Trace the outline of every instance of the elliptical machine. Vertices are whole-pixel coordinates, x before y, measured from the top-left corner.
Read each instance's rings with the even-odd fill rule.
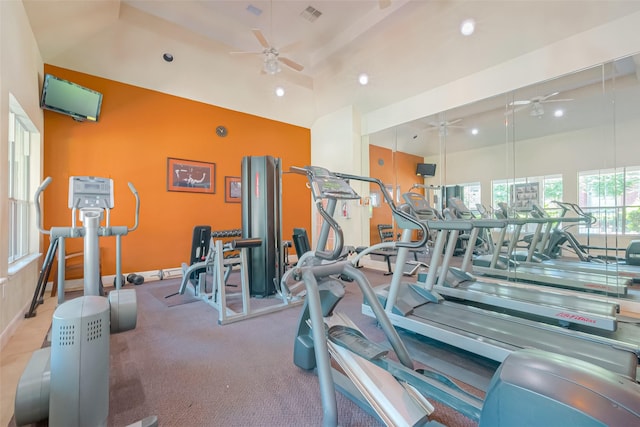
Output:
[[[425,225],[395,206],[381,181],[371,178],[330,172],[322,168],[306,167],[306,171],[317,207],[327,226],[335,232],[336,244],[332,252],[326,252],[322,245],[315,254],[304,254],[305,264],[300,263],[291,270],[291,276],[304,282],[308,293],[298,326],[294,347],[294,364],[305,370],[316,370],[319,378],[325,427],[337,425],[338,417],[335,393],[337,387],[364,408],[376,414],[388,425],[419,425],[434,424],[427,418],[432,410],[425,398],[434,399],[457,410],[482,426],[497,427],[519,425],[542,426],[559,425],[599,426],[640,424],[640,387],[637,383],[593,364],[564,356],[533,349],[515,351],[506,358],[492,378],[484,401],[464,391],[443,375],[427,370],[420,372],[416,371],[405,347],[391,323],[365,276],[348,261],[333,261],[341,251],[342,229],[322,208],[322,199],[355,198],[346,180],[357,180],[377,184],[399,223],[405,221],[424,230]],[[352,278],[360,288],[396,354],[399,362],[386,357],[387,349],[369,341],[342,316],[344,324],[335,329],[334,310],[344,295],[343,285],[335,278],[336,274]],[[408,392],[410,399],[403,398],[400,405],[393,406],[393,396],[380,396],[387,387],[380,387],[376,367],[392,375]],[[332,369],[328,351],[340,362],[347,361],[342,367],[346,375]],[[410,248],[414,243],[398,242]]]
[[[36,220],[39,231],[59,241],[59,279],[58,306],[53,315],[51,334],[51,346],[34,352],[18,383],[15,401],[15,421],[18,426],[48,420],[48,425],[55,427],[106,426],[109,408],[109,334],[135,329],[137,320],[137,305],[135,289],[121,290],[121,237],[136,229],[138,225],[140,203],[138,194],[133,184],[129,183],[129,188],[136,199],[135,223],[133,227],[110,225],[110,211],[114,206],[113,179],[83,176],[72,176],[69,180],[69,207],[72,211],[72,227],[53,227],[49,230],[43,229],[40,196],[52,181],[50,177],[46,178],[37,190],[35,196]],[[64,280],[65,238],[81,237],[84,241],[84,295],[64,303]],[[99,236],[116,236],[116,289],[109,292],[108,298],[102,297],[99,263]],[[138,426],[157,426],[157,418],[152,416],[137,422]],[[78,212],[82,226],[75,225]],[[106,215],[105,226],[99,225]]]

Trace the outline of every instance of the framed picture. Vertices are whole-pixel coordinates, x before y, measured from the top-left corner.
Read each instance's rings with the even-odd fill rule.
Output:
[[[167,191],[174,191],[213,194],[215,193],[215,178],[216,164],[190,160],[171,158],[167,158]]]
[[[225,176],[225,203],[241,203],[241,178],[237,177]]]

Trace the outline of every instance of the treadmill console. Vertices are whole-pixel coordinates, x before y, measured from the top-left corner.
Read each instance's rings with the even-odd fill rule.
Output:
[[[438,218],[438,216],[434,209],[430,207],[424,196],[418,193],[410,192],[402,194],[402,196],[405,201],[411,208],[417,218],[423,221],[426,220],[433,220]]]

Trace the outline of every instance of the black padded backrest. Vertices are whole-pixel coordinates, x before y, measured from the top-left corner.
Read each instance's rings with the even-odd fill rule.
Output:
[[[191,252],[189,259],[189,264],[191,265],[198,262],[204,261],[209,251],[210,240],[211,234],[211,226],[203,225],[199,225],[194,227],[193,232]]]
[[[294,228],[293,233],[293,241],[296,252],[297,257],[299,258],[305,253],[311,250],[310,244],[306,230],[303,228]]]

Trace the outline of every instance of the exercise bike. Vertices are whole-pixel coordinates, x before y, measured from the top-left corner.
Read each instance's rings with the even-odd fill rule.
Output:
[[[505,359],[492,378],[484,400],[465,392],[446,377],[430,370],[417,372],[406,348],[387,316],[365,276],[348,261],[333,261],[342,250],[342,231],[338,223],[323,210],[322,201],[326,199],[352,199],[358,197],[346,180],[356,180],[377,184],[402,228],[420,227],[426,237],[425,225],[394,205],[381,181],[371,178],[331,172],[323,168],[307,167],[302,169],[306,172],[316,206],[327,226],[335,233],[334,251],[327,251],[320,245],[313,255],[305,255],[305,263],[293,267],[291,276],[304,282],[307,294],[294,345],[294,363],[303,370],[317,370],[323,409],[323,426],[334,426],[339,424],[335,392],[337,388],[364,408],[376,414],[386,425],[420,425],[437,424],[428,418],[434,409],[427,399],[433,399],[453,408],[480,425],[493,427],[523,425],[578,425],[583,426],[636,425],[640,424],[640,387],[637,383],[595,365],[557,354],[531,349],[515,351]],[[398,362],[389,358],[387,348],[370,341],[343,315],[333,312],[344,295],[344,284],[335,278],[338,274],[349,277],[358,285],[397,357]],[[343,373],[332,368],[329,353],[340,363]],[[409,247],[416,247],[426,242],[419,242],[398,242]],[[382,373],[387,373],[386,379],[379,379]],[[390,376],[399,386],[389,382]],[[385,390],[394,390],[387,395]]]

